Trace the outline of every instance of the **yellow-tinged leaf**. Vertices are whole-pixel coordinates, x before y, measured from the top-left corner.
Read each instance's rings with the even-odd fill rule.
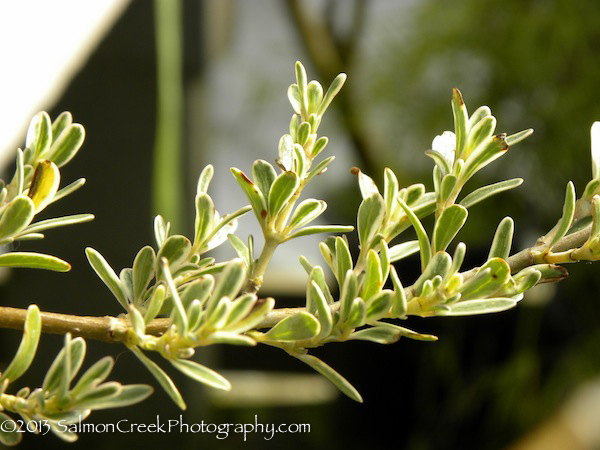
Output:
[[[28,195],[33,201],[36,213],[44,209],[52,200],[58,190],[60,182],[60,173],[58,167],[52,162],[45,160],[39,162],[34,173],[32,181],[30,186]]]

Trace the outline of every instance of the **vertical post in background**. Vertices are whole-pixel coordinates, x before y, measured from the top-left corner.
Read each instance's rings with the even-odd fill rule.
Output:
[[[152,203],[155,214],[160,214],[171,223],[171,230],[182,232],[182,190],[184,185],[182,175],[183,88],[182,81],[182,28],[181,19],[182,7],[181,0],[155,0],[155,27],[157,62],[157,117],[154,156]]]

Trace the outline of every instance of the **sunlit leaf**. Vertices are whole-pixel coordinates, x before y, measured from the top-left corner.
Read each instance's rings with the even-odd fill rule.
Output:
[[[30,252],[13,252],[0,255],[0,267],[13,267],[28,268],[48,270],[59,272],[67,272],[71,269],[71,265],[67,262],[59,258],[49,255]]]
[[[292,355],[311,367],[332,382],[339,390],[352,399],[358,402],[362,403],[363,399],[355,388],[342,376],[332,368],[321,360],[312,355],[306,354],[292,354]]]
[[[299,180],[298,175],[292,172],[284,172],[277,177],[274,181],[269,192],[268,201],[268,214],[270,218],[275,218],[283,209],[286,205],[288,201],[295,193],[299,185]]]
[[[18,379],[29,367],[35,356],[41,332],[41,318],[39,308],[35,305],[30,305],[27,310],[25,321],[23,336],[16,354],[0,378],[0,383],[7,379],[12,383]]]
[[[454,204],[446,208],[445,208],[436,222],[434,229],[432,242],[433,246],[433,252],[441,251],[445,250],[463,226],[466,221],[468,213],[467,209],[460,205]]]
[[[6,207],[0,219],[0,239],[4,239],[16,235],[27,227],[33,218],[35,209],[33,201],[28,196],[20,195],[11,201]]]
[[[515,179],[506,180],[479,188],[467,195],[460,203],[463,207],[468,208],[491,196],[504,191],[512,189],[519,186],[523,183],[523,179],[519,178],[513,178]]]
[[[357,219],[357,223],[360,245],[363,247],[367,246],[373,237],[379,230],[382,224],[385,214],[385,202],[381,195],[377,193],[374,193],[363,199],[359,207]]]
[[[199,382],[215,388],[225,390],[227,391],[231,389],[231,385],[227,379],[213,370],[193,361],[184,359],[178,359],[176,360],[170,360],[170,363],[176,368],[187,376]]]
[[[186,410],[186,405],[180,393],[171,379],[159,366],[142,353],[140,349],[136,347],[130,347],[130,349],[133,353],[146,367],[156,379],[169,396],[181,410]]]
[[[499,224],[495,233],[488,257],[490,259],[497,257],[501,258],[505,260],[509,257],[512,241],[514,229],[514,223],[511,217],[505,217]]]
[[[252,167],[252,174],[254,182],[258,187],[263,194],[264,198],[268,198],[270,189],[273,182],[277,176],[276,172],[272,165],[266,161],[262,160],[256,160]]]
[[[294,341],[311,339],[317,336],[320,331],[320,323],[313,315],[303,311],[286,317],[279,322],[264,335],[266,339],[274,341]]]

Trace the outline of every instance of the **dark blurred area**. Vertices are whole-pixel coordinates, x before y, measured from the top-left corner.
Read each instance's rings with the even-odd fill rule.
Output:
[[[460,88],[470,112],[486,103],[498,120],[498,131],[513,133],[532,126],[536,133],[479,174],[464,191],[512,177],[525,177],[525,185],[474,207],[458,239],[467,243],[466,269],[479,265],[486,257],[497,224],[508,214],[516,220],[515,251],[531,244],[560,218],[566,182],[573,180],[580,194],[591,177],[589,126],[600,117],[598,85],[600,75],[600,2],[585,0],[475,0],[449,3],[439,0],[396,2],[391,0],[317,1],[221,1],[183,0],[184,91],[186,95],[184,154],[187,233],[193,221],[193,186],[202,167],[217,157],[208,146],[218,133],[248,133],[246,128],[211,126],[197,118],[211,115],[209,100],[210,79],[231,69],[246,47],[238,43],[244,36],[285,30],[286,39],[269,48],[252,50],[265,55],[246,71],[255,75],[272,67],[290,67],[285,73],[272,69],[279,85],[265,87],[263,79],[250,79],[252,99],[273,98],[291,114],[284,92],[293,77],[292,62],[297,59],[307,64],[309,75],[327,85],[339,71],[350,77],[344,93],[321,129],[333,142],[340,135],[347,163],[321,195],[328,202],[327,221],[354,224],[359,194],[349,168],[355,164],[380,182],[386,165],[395,171],[403,187],[421,181],[431,190],[431,161],[423,154],[435,136],[453,127],[450,99],[452,86]],[[255,414],[264,423],[310,423],[311,433],[275,435],[269,442],[261,435],[233,436],[220,440],[209,434],[82,434],[72,448],[128,448],[133,445],[172,446],[179,448],[382,448],[385,444],[404,449],[504,449],[552,416],[581,383],[600,376],[600,317],[598,265],[579,264],[571,267],[568,280],[528,297],[514,310],[490,316],[407,320],[407,327],[439,336],[437,344],[406,340],[387,346],[355,342],[328,345],[313,352],[346,377],[362,394],[365,404],[356,404],[341,395],[328,404],[278,407],[218,407],[198,384],[170,372],[187,400],[188,410],[181,413],[160,388],[141,405],[92,413],[90,422],[107,423],[122,419],[140,423],[184,417],[186,422],[235,423],[253,422]],[[119,306],[89,267],[83,251],[88,245],[99,250],[114,268],[130,267],[138,249],[153,242],[151,197],[152,159],[156,113],[156,64],[152,2],[134,0],[49,114],[53,117],[68,109],[88,132],[82,152],[61,173],[66,183],[84,175],[88,182],[82,190],[48,209],[51,216],[91,211],[97,218],[91,223],[49,231],[45,240],[20,244],[20,248],[55,254],[73,264],[67,275],[15,269],[0,288],[1,304],[24,308],[34,302],[41,310],[84,315],[119,315]],[[310,372],[302,364],[271,348],[222,347],[197,353],[214,369]],[[89,341],[85,367],[108,353],[118,359],[111,378],[124,382],[157,384],[124,347]],[[273,115],[266,131],[244,137],[245,147],[231,150],[253,160],[264,151],[274,159],[278,137],[285,132],[289,119]],[[19,384],[37,386],[62,344],[62,337],[43,335],[35,363]],[[10,359],[21,337],[18,332],[2,330],[2,361]],[[412,257],[397,266],[405,285],[418,276],[418,258]],[[67,445],[52,437],[25,436],[22,447]],[[242,109],[243,116],[257,128],[265,124]],[[278,23],[247,20],[250,8],[254,19],[277,16]],[[301,304],[302,298],[286,295],[279,304]],[[238,234],[244,238],[247,219],[242,220]],[[231,190],[237,189],[232,178],[226,180]],[[261,138],[272,144],[265,151]]]

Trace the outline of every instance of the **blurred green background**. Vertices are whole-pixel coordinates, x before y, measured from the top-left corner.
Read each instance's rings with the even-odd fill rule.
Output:
[[[237,209],[244,201],[227,170],[231,164],[248,171],[254,158],[275,159],[277,140],[286,130],[291,112],[284,92],[293,80],[293,61],[304,61],[310,76],[327,85],[339,71],[348,73],[348,84],[321,129],[331,142],[326,152],[340,156],[314,193],[328,202],[327,221],[354,224],[359,195],[350,167],[356,165],[380,182],[384,166],[394,169],[402,186],[423,181],[430,190],[432,162],[423,153],[436,135],[453,127],[450,100],[452,86],[460,88],[470,111],[486,103],[498,120],[498,131],[513,133],[532,126],[536,133],[479,174],[466,189],[513,177],[525,177],[525,185],[474,207],[459,238],[467,243],[466,269],[483,262],[497,224],[507,214],[516,219],[515,250],[529,245],[559,219],[566,182],[571,179],[580,193],[591,176],[589,157],[591,123],[600,118],[600,3],[588,0],[479,0],[447,2],[441,0],[397,1],[185,0],[181,3],[180,28],[172,31],[181,38],[181,119],[175,124],[181,137],[165,143],[180,172],[169,183],[172,202],[182,205],[178,231],[190,233],[193,221],[193,195],[198,174],[206,163],[216,164],[216,179],[211,192],[221,213]],[[385,444],[404,449],[503,449],[554,413],[581,382],[599,376],[600,317],[598,265],[570,266],[571,278],[557,286],[533,292],[514,310],[492,316],[407,321],[409,327],[441,337],[435,344],[404,340],[390,346],[361,343],[332,344],[314,352],[346,376],[365,397],[362,406],[340,396],[330,403],[293,407],[219,407],[199,385],[174,376],[190,406],[183,414],[186,422],[253,422],[255,413],[262,423],[311,423],[311,433],[276,435],[270,442],[255,434],[245,443],[238,434],[219,441],[214,435],[82,435],[73,448],[124,448],[139,444],[185,448],[382,448]],[[157,111],[155,25],[166,17],[156,17],[152,1],[134,0],[50,113],[69,110],[88,132],[83,151],[63,172],[64,181],[85,175],[89,184],[80,192],[56,205],[50,213],[92,212],[98,217],[93,223],[55,231],[45,241],[21,244],[68,259],[75,268],[67,275],[14,271],[0,290],[3,304],[24,307],[34,301],[43,310],[89,315],[119,314],[119,307],[88,266],[82,250],[88,245],[100,250],[115,268],[130,266],[137,249],[152,241],[152,186],[165,172],[152,173]],[[281,352],[267,348],[241,349],[228,347],[208,351],[200,358],[220,369],[308,372]],[[144,405],[92,414],[90,420],[102,424],[120,419],[151,423],[158,413],[164,421],[180,415],[164,393],[157,391]],[[114,377],[122,382],[153,382],[131,355],[119,347],[89,341],[88,364],[106,353],[118,357]],[[23,383],[37,385],[61,344],[61,337],[44,336],[40,353]],[[398,267],[405,285],[417,278],[418,260],[415,256]],[[18,333],[3,330],[5,360],[18,344]],[[56,439],[27,436],[22,446],[63,445]],[[273,290],[281,305],[301,304],[298,294]],[[245,238],[253,218],[243,219],[237,234]],[[316,242],[303,241],[303,245],[317,255]],[[297,267],[297,254],[284,255]]]

